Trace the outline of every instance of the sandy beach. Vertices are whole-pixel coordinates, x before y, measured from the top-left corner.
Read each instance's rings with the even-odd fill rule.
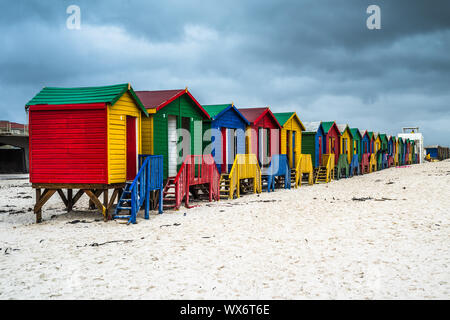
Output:
[[[0,178],[0,299],[302,299],[450,299],[450,161],[388,169],[374,173],[324,184],[247,196],[234,200],[206,203],[192,209],[183,208],[160,215],[153,213],[149,220],[144,220],[141,213],[137,224],[129,226],[112,221],[104,223],[99,212],[86,210],[89,202],[85,195],[75,207],[75,212],[67,214],[61,200],[56,195],[43,207],[43,223],[35,224],[32,210],[35,195],[26,177]]]

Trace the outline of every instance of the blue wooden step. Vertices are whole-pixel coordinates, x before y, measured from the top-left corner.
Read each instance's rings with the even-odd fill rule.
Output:
[[[131,210],[132,208],[131,207],[127,207],[117,206],[116,209],[121,210]]]
[[[112,218],[115,219],[128,219],[132,216],[130,215],[116,215]]]

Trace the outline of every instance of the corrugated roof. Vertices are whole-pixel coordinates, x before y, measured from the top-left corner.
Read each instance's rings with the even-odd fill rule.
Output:
[[[305,122],[303,123],[305,127],[305,131],[308,132],[317,132],[320,126],[321,122],[319,121],[317,122]]]
[[[324,131],[324,132],[326,135],[335,123],[334,121],[325,121],[327,122],[322,122],[322,127]]]
[[[232,104],[221,104],[219,105],[203,105],[203,107],[210,116],[212,121],[213,120],[214,120],[221,116],[221,114],[225,112],[229,109],[234,109],[238,115],[248,126],[249,122],[239,110]]]
[[[203,105],[201,106],[205,109],[212,119],[216,119],[214,118],[223,111],[231,106],[231,104],[222,104],[218,105]]]
[[[206,111],[190,93],[187,89],[164,90],[144,91],[136,91],[137,95],[147,109],[156,109],[157,111],[166,106],[176,99],[184,94],[187,94],[202,112],[209,120],[210,116]]]
[[[61,88],[57,87],[45,87],[34,97],[26,104],[26,108],[32,105],[56,105],[77,104],[100,103],[110,103],[112,106],[125,92],[129,91],[135,101],[147,116],[148,114],[142,103],[128,83],[122,84],[106,86],[88,87]]]
[[[251,123],[253,123],[257,121],[261,118],[268,112],[270,116],[277,125],[279,129],[281,126],[276,118],[271,111],[269,107],[265,107],[267,108],[239,108],[238,111]]]
[[[151,109],[155,108],[158,109],[169,103],[179,96],[185,93],[185,89],[176,89],[174,90],[166,90],[144,91],[136,91],[137,96],[139,97],[144,105],[147,109]]]
[[[284,126],[288,120],[292,117],[294,117],[299,121],[301,129],[304,131],[305,129],[304,125],[299,118],[296,113],[297,112],[284,112],[282,113],[273,113],[273,114],[282,127],[283,126]]]
[[[282,127],[295,113],[296,112],[285,112],[283,113],[273,113],[275,117]]]
[[[348,124],[337,124],[337,126],[342,136],[342,133],[343,135],[345,131],[348,127],[349,130],[350,138],[353,138],[353,135]]]
[[[350,130],[352,134],[353,138],[356,138],[357,135],[359,135],[359,139],[363,138],[362,137],[362,135],[359,129],[357,128],[350,128]]]
[[[267,107],[263,108],[240,108],[238,109],[249,122],[252,123],[260,117],[260,116],[269,109]]]

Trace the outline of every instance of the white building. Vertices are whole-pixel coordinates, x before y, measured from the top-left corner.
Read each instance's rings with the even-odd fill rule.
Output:
[[[419,154],[419,163],[423,163],[425,155],[423,135],[419,132],[419,127],[403,127],[402,130],[403,132],[398,134],[398,137],[400,137],[403,139],[407,139],[414,140],[415,142],[415,148],[414,153]]]

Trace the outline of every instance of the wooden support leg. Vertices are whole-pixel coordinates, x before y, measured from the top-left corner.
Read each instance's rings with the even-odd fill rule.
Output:
[[[96,190],[98,189],[92,191],[95,191],[93,192],[94,194],[97,198],[102,194],[104,190],[102,189],[100,189]],[[91,210],[95,210],[96,206],[94,202],[91,199],[89,202],[89,209]]]
[[[95,194],[91,190],[85,189],[84,190],[84,191],[89,197],[96,206],[96,207],[102,212],[105,222],[107,218],[106,215],[106,209]]]
[[[42,195],[42,197],[40,193],[40,189],[36,189],[39,190],[36,194],[37,198],[39,197],[39,201],[36,202],[36,204],[34,208],[34,212],[36,215],[36,222],[38,223],[42,221],[42,217],[41,213],[42,213],[41,209],[42,207],[51,197],[57,190],[55,189],[46,189]]]
[[[107,220],[111,220],[111,218],[108,205],[108,189],[105,189],[103,192],[103,205],[106,209],[106,212],[105,212]]]
[[[73,207],[73,189],[68,189],[67,191],[68,197],[67,212],[71,212]]]
[[[37,211],[35,211],[36,217],[36,223],[40,223],[42,220],[42,210],[40,209]],[[35,209],[41,198],[41,190],[42,189],[38,188],[36,190],[36,200]]]
[[[65,196],[64,191],[63,193],[62,189],[57,189],[57,191],[60,197],[64,203],[67,209],[68,205],[68,201]]]
[[[81,197],[84,193],[84,191],[80,189],[75,195],[72,200],[72,208]]]
[[[89,199],[89,203],[88,208],[89,210],[93,210],[95,209],[95,205],[91,199]],[[94,195],[96,191],[97,190],[94,190]]]
[[[113,218],[111,216],[112,208],[114,204],[115,200],[118,195],[120,190],[122,190],[123,189],[118,189],[116,188],[113,193],[109,201],[108,205],[109,219]]]

